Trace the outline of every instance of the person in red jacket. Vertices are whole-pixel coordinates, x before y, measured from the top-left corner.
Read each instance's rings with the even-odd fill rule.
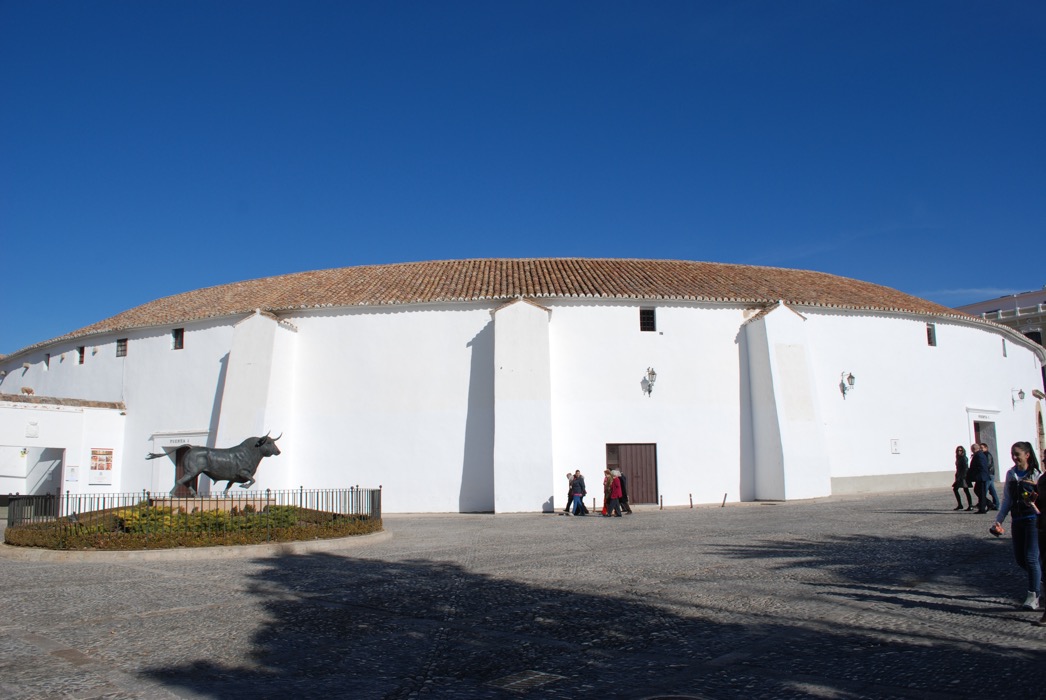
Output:
[[[610,500],[608,510],[608,516],[621,517],[621,512],[620,501],[622,494],[620,475],[620,471],[614,470],[611,473],[611,480],[609,492]]]

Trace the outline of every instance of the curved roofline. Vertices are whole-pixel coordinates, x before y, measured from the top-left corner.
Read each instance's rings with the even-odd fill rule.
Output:
[[[884,286],[822,272],[786,268],[675,260],[650,260],[631,258],[573,258],[501,258],[450,260],[369,265],[298,272],[207,287],[157,299],[69,333],[19,350],[2,359],[8,360],[49,345],[92,336],[262,312],[281,314],[309,309],[370,306],[381,307],[426,303],[497,302],[518,298],[729,303],[761,305],[782,302],[790,305],[840,310],[913,314],[971,322],[998,330],[1011,329]]]

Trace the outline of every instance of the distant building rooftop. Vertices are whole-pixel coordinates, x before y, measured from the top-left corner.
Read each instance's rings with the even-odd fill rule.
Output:
[[[957,310],[1013,328],[1041,345],[1043,344],[1043,336],[1046,331],[1046,286],[1039,290],[1019,293],[958,307]]]

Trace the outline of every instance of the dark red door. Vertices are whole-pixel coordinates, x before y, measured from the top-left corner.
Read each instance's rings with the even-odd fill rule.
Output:
[[[656,444],[607,444],[607,464],[609,468],[620,470],[627,480],[629,502],[635,504],[658,503]]]
[[[175,460],[176,472],[175,479],[176,483],[185,474],[184,457],[190,448],[189,444],[179,447],[175,454]],[[188,487],[191,486],[193,490],[198,490],[198,482],[199,476],[195,476],[186,486],[178,485],[173,496],[181,498],[187,498],[192,495]]]

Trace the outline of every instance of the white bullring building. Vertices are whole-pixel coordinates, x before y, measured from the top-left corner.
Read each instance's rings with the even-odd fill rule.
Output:
[[[1025,439],[1041,446],[1044,349],[1015,330],[877,285],[817,272],[685,261],[598,259],[478,259],[329,269],[229,284],[163,298],[0,359],[0,493],[170,491],[176,475],[173,460],[145,460],[147,452],[173,452],[182,444],[229,447],[249,436],[280,433],[282,454],[262,461],[254,488],[383,487],[384,512],[535,512],[564,506],[567,471],[582,469],[598,502],[603,468],[613,464],[629,476],[632,502],[672,506],[757,500],[791,500],[861,492],[950,487],[955,445],[987,441],[1005,469],[1009,444]]]

